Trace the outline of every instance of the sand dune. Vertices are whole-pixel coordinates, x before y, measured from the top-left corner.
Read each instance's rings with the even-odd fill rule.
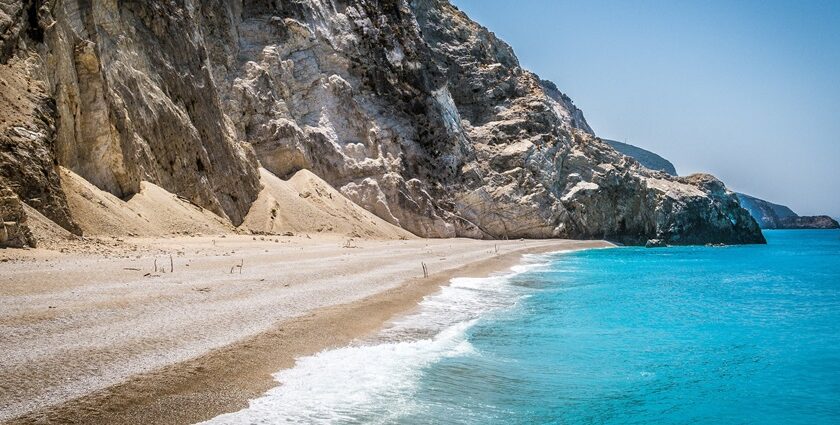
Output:
[[[68,169],[62,168],[61,173],[62,186],[66,194],[72,217],[86,236],[162,236],[176,234],[208,234],[231,233],[236,229],[225,220],[210,211],[197,206],[151,183],[142,182],[140,192],[127,201],[121,199],[96,187]]]
[[[180,234],[200,235],[241,233],[274,234],[294,233],[319,234],[337,234],[345,237],[369,239],[399,239],[416,238],[411,233],[385,221],[351,201],[324,181],[307,170],[301,170],[286,182],[264,169],[260,169],[262,190],[239,229],[215,214],[148,182],[142,182],[140,192],[127,201],[101,190],[70,170],[61,168],[62,186],[66,193],[71,215],[86,236],[133,236],[156,237]],[[45,224],[36,236],[44,234],[49,226]]]
[[[70,243],[76,240],[77,237],[48,218],[43,215],[35,209],[23,202],[23,206],[27,216],[27,225],[35,238],[39,247],[54,248],[65,242]]]
[[[307,170],[299,171],[287,181],[281,179],[264,169],[260,169],[260,175],[263,188],[246,217],[241,227],[256,233],[282,234],[286,232],[299,233],[331,233],[360,238],[389,239],[415,238],[407,231],[387,222],[354,203],[317,176]]]

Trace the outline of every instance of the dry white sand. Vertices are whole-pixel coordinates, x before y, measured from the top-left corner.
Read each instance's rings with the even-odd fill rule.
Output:
[[[326,306],[345,305],[396,287],[422,275],[421,260],[436,276],[472,263],[526,248],[548,250],[605,245],[570,241],[482,241],[463,239],[431,240],[351,240],[345,237],[301,234],[294,237],[237,235],[159,239],[130,238],[122,242],[113,241],[108,254],[59,253],[42,250],[0,250],[0,421],[93,393],[124,381],[130,377],[195,358]]]

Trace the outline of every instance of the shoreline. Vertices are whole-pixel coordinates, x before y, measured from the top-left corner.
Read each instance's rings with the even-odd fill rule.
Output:
[[[506,252],[463,263],[459,266],[431,274],[428,278],[414,277],[401,280],[397,285],[351,302],[328,305],[312,309],[300,316],[276,322],[271,328],[185,361],[175,363],[149,372],[133,375],[122,382],[69,401],[12,418],[8,423],[19,424],[52,421],[64,423],[108,424],[150,423],[165,424],[182,424],[198,422],[247,407],[249,401],[278,385],[271,375],[281,370],[294,366],[296,359],[328,349],[342,347],[363,336],[376,332],[391,320],[412,311],[424,297],[437,291],[456,276],[482,277],[505,270],[519,263],[523,254],[552,252],[612,246],[604,241],[537,241],[533,246],[506,246]]]

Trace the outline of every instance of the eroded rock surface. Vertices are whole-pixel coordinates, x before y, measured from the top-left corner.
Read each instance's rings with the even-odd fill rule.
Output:
[[[66,200],[61,188],[54,155],[55,143],[55,102],[48,96],[44,83],[29,76],[28,73],[37,57],[33,55],[25,55],[0,65],[0,187],[5,186],[10,189],[25,202],[39,211],[53,221],[67,229],[77,233],[78,229],[70,218]]]
[[[14,192],[7,188],[0,186],[0,248],[11,247],[15,248],[28,247],[34,247],[36,243],[27,224],[27,216],[23,204]]]
[[[44,133],[45,163],[31,164],[15,158],[9,169],[30,167],[51,177],[34,186],[55,188],[55,166],[65,166],[101,189],[126,199],[139,191],[140,181],[149,181],[240,224],[260,190],[258,167],[284,178],[306,168],[379,217],[421,236],[497,238],[542,237],[607,238],[635,244],[658,238],[669,244],[717,242],[736,243],[763,242],[759,229],[721,182],[709,176],[675,177],[645,169],[597,139],[579,109],[555,85],[520,67],[513,49],[444,0],[320,1],[154,0],[139,2],[60,0],[36,1],[0,1],[0,48],[3,63],[29,60],[19,73],[35,81],[55,107],[44,109],[45,121],[54,123],[54,130]],[[49,204],[54,211],[67,207],[59,192]]]

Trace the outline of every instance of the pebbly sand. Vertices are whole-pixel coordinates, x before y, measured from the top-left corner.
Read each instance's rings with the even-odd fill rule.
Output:
[[[526,253],[609,246],[607,242],[555,240],[482,241],[465,239],[368,240],[326,235],[242,236],[110,239],[93,246],[102,248],[102,253],[32,250],[0,250],[0,419],[10,423],[57,423],[114,424],[145,423],[176,424],[192,423],[246,407],[248,401],[276,385],[270,374],[293,365],[295,358],[342,345],[380,328],[385,322],[412,309],[423,298],[456,276],[482,276],[511,267]],[[426,264],[431,276],[423,279],[421,261]]]

